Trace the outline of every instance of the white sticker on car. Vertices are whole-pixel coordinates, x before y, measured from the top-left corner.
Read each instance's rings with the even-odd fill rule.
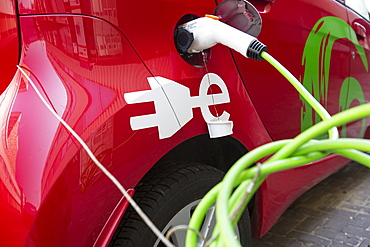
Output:
[[[154,101],[155,109],[155,113],[146,115],[131,117],[130,122],[132,130],[138,130],[153,127],[158,127],[159,134],[159,138],[162,139],[171,137],[193,118],[193,108],[200,107],[203,118],[207,123],[216,121],[225,122],[229,120],[230,114],[225,111],[219,116],[214,116],[210,111],[209,106],[227,103],[229,103],[230,99],[227,87],[224,81],[217,75],[213,73],[208,73],[202,78],[199,89],[199,96],[190,97],[190,89],[172,80],[164,78],[159,76],[155,77],[149,77],[148,80],[151,90],[147,90],[135,92],[125,93],[124,98],[128,104],[134,104]],[[211,85],[216,85],[221,89],[221,93],[215,94],[207,94],[208,90]]]

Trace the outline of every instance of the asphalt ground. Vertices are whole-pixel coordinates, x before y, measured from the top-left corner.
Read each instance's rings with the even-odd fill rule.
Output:
[[[253,247],[269,247],[273,246],[294,247],[310,246],[341,247],[370,247],[370,169],[362,165],[352,162],[314,187],[303,195],[291,205],[274,226],[264,237],[257,239],[253,239]]]

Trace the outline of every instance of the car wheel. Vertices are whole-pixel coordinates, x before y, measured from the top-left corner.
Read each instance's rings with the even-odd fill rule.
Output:
[[[192,213],[202,197],[214,186],[222,179],[224,174],[221,171],[209,166],[198,164],[171,163],[152,169],[137,186],[134,198],[138,204],[154,223],[164,234],[173,227],[179,225],[187,225]],[[130,206],[127,210],[109,246],[164,246],[157,238]],[[246,209],[239,222],[236,231],[239,238],[243,246],[251,246],[251,232],[249,215]],[[215,224],[214,207],[207,212],[207,216],[203,223],[201,231],[204,235],[210,237]],[[176,246],[184,246],[186,231],[180,230],[171,235],[170,241]]]

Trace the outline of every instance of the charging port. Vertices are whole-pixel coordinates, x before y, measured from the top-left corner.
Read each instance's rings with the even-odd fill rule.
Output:
[[[196,67],[204,67],[210,57],[210,49],[206,49],[201,53],[189,53],[188,50],[194,40],[194,35],[182,26],[184,24],[195,19],[199,18],[197,15],[189,14],[182,17],[179,21],[176,26],[177,27],[174,33],[174,40],[176,48],[179,54],[182,58],[184,60],[189,64]]]

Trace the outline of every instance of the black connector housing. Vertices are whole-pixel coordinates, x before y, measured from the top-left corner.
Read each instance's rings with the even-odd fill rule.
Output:
[[[252,41],[248,48],[246,56],[255,60],[260,61],[263,59],[261,56],[262,51],[267,51],[267,46],[263,44],[263,43],[256,39],[257,40]]]
[[[183,27],[179,27],[176,31],[175,36],[175,43],[178,50],[179,51],[182,53],[186,53],[189,48],[194,40],[194,38],[193,34]]]

